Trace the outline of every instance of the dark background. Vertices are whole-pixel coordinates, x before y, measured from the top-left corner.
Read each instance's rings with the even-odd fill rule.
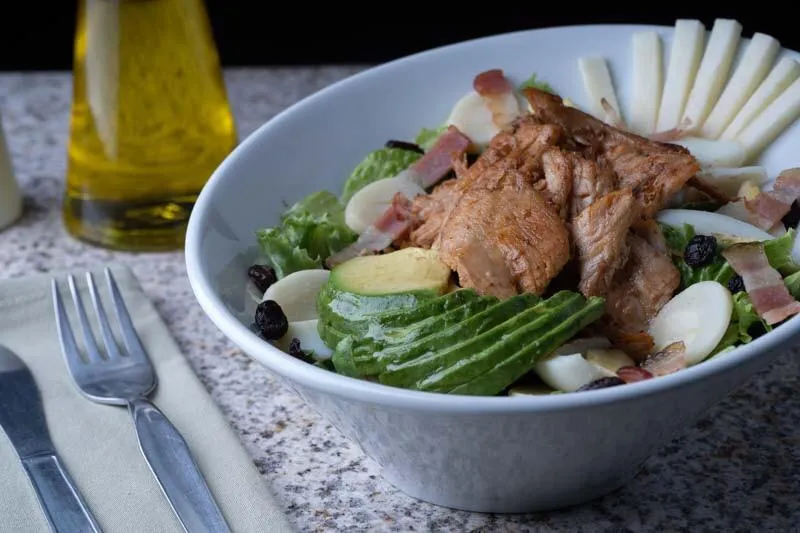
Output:
[[[736,9],[728,2],[690,2],[649,2],[640,5],[630,4],[624,10],[612,1],[589,4],[571,1],[551,3],[526,1],[442,2],[413,3],[396,1],[363,3],[266,2],[235,0],[206,0],[222,62],[226,66],[259,65],[298,65],[344,63],[379,63],[444,44],[504,32],[559,25],[602,23],[636,23],[673,25],[676,18],[698,18],[710,28],[716,17],[734,18],[743,24],[745,37],[756,31],[771,34],[787,48],[800,49],[800,32],[795,15],[775,2],[749,2]],[[0,70],[66,70],[71,68],[77,2],[52,0],[44,2],[10,2],[4,14],[4,28],[0,35]],[[541,9],[568,13],[559,15],[542,15]]]

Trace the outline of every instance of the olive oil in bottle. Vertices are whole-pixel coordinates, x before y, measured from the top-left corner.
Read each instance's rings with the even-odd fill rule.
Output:
[[[237,143],[236,132],[205,7],[202,0],[80,0],[75,46],[73,90],[66,190],[63,207],[65,224],[69,232],[78,238],[109,248],[136,251],[172,250],[183,246],[188,218],[197,196],[213,171]]]

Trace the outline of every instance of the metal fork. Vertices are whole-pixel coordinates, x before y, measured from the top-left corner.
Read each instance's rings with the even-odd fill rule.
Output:
[[[123,345],[116,342],[91,272],[86,274],[89,292],[98,321],[105,350],[101,351],[95,338],[74,277],[69,275],[68,283],[85,342],[85,357],[81,356],[56,280],[52,281],[52,294],[61,346],[69,370],[78,388],[90,400],[106,405],[127,406],[133,418],[140,449],[177,517],[187,532],[230,532],[228,527],[184,439],[172,424],[146,397],[156,389],[157,379],[154,369],[143,347],[110,269],[105,268],[105,277],[118,320]]]

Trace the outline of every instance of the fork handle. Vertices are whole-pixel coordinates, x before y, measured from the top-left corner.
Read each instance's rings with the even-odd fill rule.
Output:
[[[32,456],[22,459],[22,463],[33,484],[52,531],[59,533],[81,533],[92,532],[99,533],[100,529],[80,495],[58,457],[53,454]]]
[[[140,398],[129,402],[129,410],[132,415],[140,447],[146,460],[171,506],[185,530],[192,533],[217,533],[230,531],[183,437],[165,415],[146,399]]]

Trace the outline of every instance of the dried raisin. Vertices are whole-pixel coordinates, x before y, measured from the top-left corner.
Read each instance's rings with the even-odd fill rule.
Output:
[[[732,294],[736,294],[740,292],[745,291],[745,288],[742,276],[736,274],[727,282],[727,287]]]
[[[292,338],[289,345],[288,350],[289,355],[308,363],[313,363],[314,361],[313,357],[302,349],[301,343],[298,338]]]
[[[261,335],[268,340],[275,340],[279,339],[285,335],[288,329],[288,319],[278,303],[272,300],[265,300],[257,306],[255,314],[255,323]]]
[[[797,228],[800,223],[800,204],[798,204],[798,201],[794,201],[791,206],[790,210],[787,214],[782,217],[782,221],[787,229],[792,228]]]
[[[425,153],[421,147],[416,144],[408,142],[396,140],[390,140],[385,143],[385,148],[391,148],[398,149],[415,152],[421,154]]]
[[[626,384],[623,380],[615,376],[610,377],[606,377],[600,378],[584,385],[576,390],[579,392],[599,389],[611,387]]]
[[[704,266],[712,263],[716,257],[717,243],[715,236],[701,235],[695,235],[688,243],[684,252],[684,260],[688,266],[695,268]]]
[[[251,281],[252,281],[259,291],[263,292],[267,290],[267,288],[277,281],[277,278],[274,269],[266,265],[255,264],[248,269],[248,275]]]

